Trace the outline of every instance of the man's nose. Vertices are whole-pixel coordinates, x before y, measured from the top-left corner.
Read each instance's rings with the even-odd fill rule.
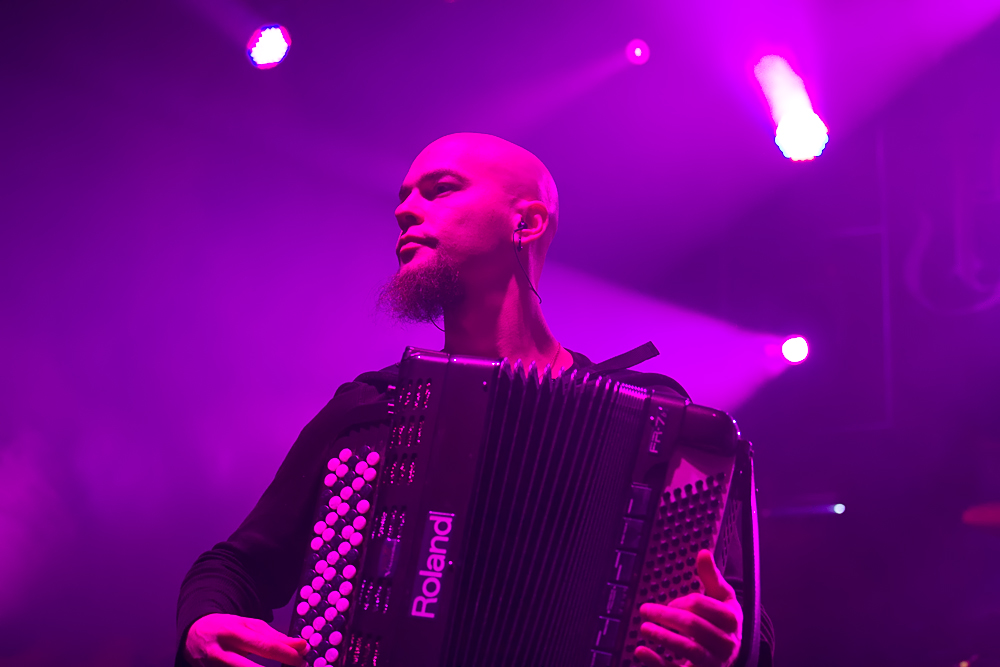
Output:
[[[395,211],[395,215],[400,229],[404,233],[412,226],[422,223],[424,218],[423,214],[413,192],[408,197],[401,202]]]

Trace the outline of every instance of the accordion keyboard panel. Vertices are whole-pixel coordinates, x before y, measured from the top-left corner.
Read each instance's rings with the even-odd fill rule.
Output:
[[[377,640],[351,634],[347,631],[348,621],[358,603],[371,606],[372,583],[360,578],[359,573],[366,544],[365,536],[371,533],[370,523],[375,519],[371,500],[383,462],[381,454],[374,448],[384,441],[384,429],[370,429],[338,440],[339,451],[327,461],[328,473],[325,478],[308,551],[290,629],[291,635],[305,639],[310,647],[305,660],[313,667],[341,664],[347,655],[360,658],[363,654],[374,663],[379,649]],[[377,604],[383,604],[389,591],[377,590],[374,594],[382,596]]]

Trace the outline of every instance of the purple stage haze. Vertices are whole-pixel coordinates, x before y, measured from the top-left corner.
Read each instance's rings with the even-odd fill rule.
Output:
[[[401,327],[374,311],[377,288],[395,270],[396,194],[409,162],[428,141],[455,130],[493,132],[529,148],[549,166],[561,191],[560,229],[539,287],[548,319],[561,342],[600,360],[652,339],[663,353],[641,367],[677,377],[698,402],[731,409],[755,444],[762,520],[763,601],[776,624],[778,664],[815,667],[868,664],[946,667],[979,654],[975,667],[1000,666],[1000,538],[960,523],[965,508],[1000,499],[1000,28],[1000,0],[840,3],[466,0],[405,3],[154,0],[78,3],[38,0],[8,8],[0,140],[0,666],[140,667],[171,664],[178,583],[197,555],[228,535],[254,504],[297,434],[344,380],[397,361],[405,345],[440,347],[442,334],[430,326]],[[752,66],[767,54],[781,55],[801,77],[832,138],[820,158],[795,163],[782,157]],[[256,28],[281,23],[296,41],[278,67],[261,72],[247,62],[246,41]],[[810,358],[793,367],[781,359],[781,343],[793,333],[809,340]],[[622,47],[639,34],[653,55],[642,67],[630,66]],[[844,514],[801,511],[841,504]]]

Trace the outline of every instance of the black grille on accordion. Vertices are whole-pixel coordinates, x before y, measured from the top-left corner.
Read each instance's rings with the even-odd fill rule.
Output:
[[[734,422],[724,413],[602,377],[577,373],[556,378],[510,363],[407,348],[384,422],[355,428],[333,443],[291,626],[291,634],[308,640],[310,667],[350,665],[392,667],[629,666],[639,639],[639,605],[666,601],[702,589],[694,565],[699,549],[712,549],[724,560],[726,530],[732,531],[738,509],[729,494],[740,442]]]

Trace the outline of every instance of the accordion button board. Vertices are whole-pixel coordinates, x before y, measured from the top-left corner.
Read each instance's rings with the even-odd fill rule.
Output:
[[[391,391],[385,423],[355,428],[333,443],[289,631],[310,643],[307,661],[311,667],[358,665],[368,667],[630,667],[636,646],[642,645],[640,607],[702,592],[694,561],[700,549],[724,551],[719,534],[734,512],[730,498],[739,432],[728,415],[661,393],[578,373],[560,378],[503,362],[408,348],[402,360],[398,386]]]

